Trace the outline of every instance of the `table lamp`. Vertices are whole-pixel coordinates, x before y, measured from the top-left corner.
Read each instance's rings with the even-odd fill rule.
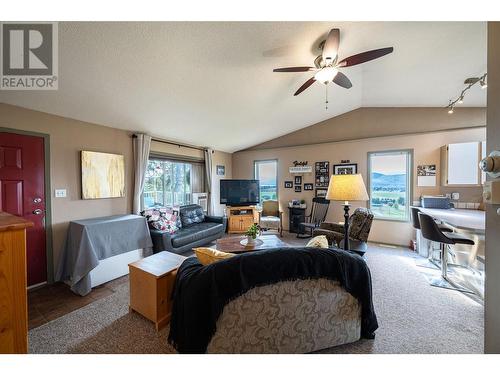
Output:
[[[362,178],[361,174],[342,174],[338,175],[332,175],[330,180],[326,198],[331,201],[344,201],[344,250],[349,250],[349,201],[365,201],[369,200],[365,185]]]

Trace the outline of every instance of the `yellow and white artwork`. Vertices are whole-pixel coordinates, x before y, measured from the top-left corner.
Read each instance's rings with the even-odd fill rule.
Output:
[[[82,173],[82,198],[87,199],[110,198],[121,197],[125,197],[125,176],[124,155],[87,151],[81,151]]]

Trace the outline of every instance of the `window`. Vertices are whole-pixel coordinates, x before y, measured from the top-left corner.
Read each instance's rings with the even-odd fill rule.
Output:
[[[277,200],[278,195],[277,182],[278,178],[277,174],[278,168],[278,164],[277,160],[266,160],[262,161],[254,161],[254,175],[256,180],[259,180],[260,186],[260,202],[267,200]]]
[[[192,175],[192,171],[193,167],[191,163],[186,163],[166,160],[154,159],[150,159],[147,167],[143,197],[144,207],[147,208],[155,206],[178,206],[191,203],[191,195],[192,191],[191,187]]]
[[[409,207],[411,200],[412,150],[404,150],[402,151],[372,152],[368,154],[368,166],[370,207],[374,214],[375,218],[402,221],[409,221]]]

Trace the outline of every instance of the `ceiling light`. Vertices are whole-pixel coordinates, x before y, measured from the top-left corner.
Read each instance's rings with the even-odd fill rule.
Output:
[[[453,107],[451,107],[448,111],[449,114],[453,114],[454,112]]]
[[[480,85],[482,89],[483,89],[487,88],[487,84],[484,79],[480,81]]]
[[[459,104],[463,104],[463,100],[464,98],[462,95],[457,102]]]
[[[320,82],[324,84],[328,84],[330,82],[334,79],[338,72],[338,70],[334,67],[325,67],[317,72],[314,77],[316,81]]]

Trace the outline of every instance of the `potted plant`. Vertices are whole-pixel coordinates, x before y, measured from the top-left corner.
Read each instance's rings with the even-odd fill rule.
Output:
[[[251,244],[255,243],[255,240],[260,233],[261,230],[259,225],[254,223],[248,229],[245,234],[247,237],[247,244]]]
[[[300,202],[300,208],[306,208],[306,202],[303,198]]]

